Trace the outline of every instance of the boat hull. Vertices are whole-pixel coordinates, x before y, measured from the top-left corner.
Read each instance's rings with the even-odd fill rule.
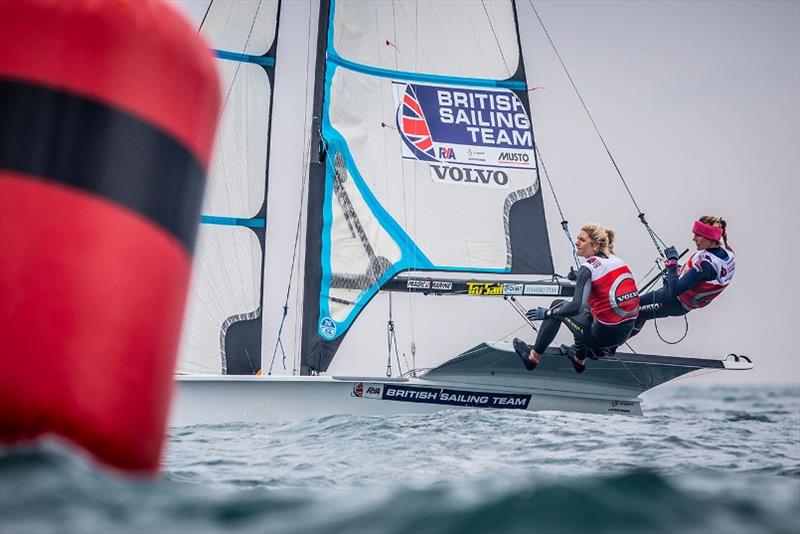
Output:
[[[548,349],[535,370],[527,372],[509,343],[483,343],[417,377],[401,378],[342,376],[295,376],[291,377],[251,376],[191,375],[177,377],[176,399],[171,419],[172,426],[237,422],[267,423],[338,414],[350,414],[371,416],[407,413],[428,413],[445,409],[483,408],[491,410],[562,411],[602,414],[642,415],[640,394],[658,385],[701,369],[751,369],[753,364],[743,359],[716,360],[619,353],[613,357],[590,362],[585,372],[577,374],[568,359],[557,350]]]
[[[512,409],[533,411],[552,410],[594,413],[618,413],[641,415],[640,398],[625,396],[612,397],[519,387],[497,388],[478,387],[472,384],[425,380],[421,379],[393,380],[375,377],[269,377],[183,376],[177,379],[176,397],[170,425],[217,424],[234,422],[269,423],[338,414],[377,415],[428,413],[445,409],[484,408],[496,410]],[[362,393],[371,389],[375,392],[369,397]]]

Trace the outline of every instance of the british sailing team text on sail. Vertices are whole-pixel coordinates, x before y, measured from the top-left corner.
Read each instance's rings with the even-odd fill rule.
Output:
[[[439,88],[436,93],[439,106],[439,118],[443,124],[463,124],[473,143],[530,147],[533,145],[529,119],[521,101],[512,94],[491,92],[450,90]]]

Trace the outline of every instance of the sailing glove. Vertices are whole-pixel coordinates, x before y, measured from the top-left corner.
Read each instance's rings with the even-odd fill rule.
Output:
[[[539,307],[528,310],[526,316],[530,321],[537,320],[543,320],[547,318],[550,314],[550,309],[543,307]]]
[[[676,265],[679,257],[676,248],[673,246],[669,246],[664,249],[664,253],[667,261],[665,262],[668,267]]]

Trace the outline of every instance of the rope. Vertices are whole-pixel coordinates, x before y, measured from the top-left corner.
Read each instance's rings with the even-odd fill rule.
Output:
[[[556,204],[557,209],[561,218],[561,227],[565,234],[571,250],[576,267],[580,268],[580,263],[578,259],[575,247],[573,244],[571,234],[568,227],[568,223],[560,205],[560,203],[551,181],[540,150],[538,144],[534,146],[535,152],[535,156],[540,164]]]
[[[282,354],[282,360],[283,368],[286,369],[285,361],[286,357],[285,351],[282,343],[281,336],[288,310],[288,294],[287,297],[287,301],[283,307],[283,314],[279,328],[277,336],[276,344],[274,348],[270,365],[269,369],[267,374],[271,376],[278,348],[279,346]]]
[[[578,98],[594,130],[601,142],[614,168],[638,213],[638,217],[646,229],[660,256],[664,256],[662,246],[667,246],[652,229],[646,220],[644,213],[639,206],[612,153],[605,139],[601,133],[586,103],[564,61],[532,1],[528,1],[538,20],[542,29],[558,59]]]
[[[213,4],[214,4],[215,0],[211,0],[208,4],[204,14],[201,21],[200,25],[198,29],[198,33],[200,33]]]
[[[646,273],[640,277],[639,281],[637,282],[637,286],[641,285],[642,283],[655,269],[660,268],[660,264],[659,262],[660,258],[655,258],[654,262],[654,266]],[[645,291],[653,283],[661,277],[661,273],[641,289],[640,293]]]
[[[492,22],[492,19],[489,14],[484,0],[481,0],[482,6],[483,8],[490,26],[491,31],[498,48],[501,57],[509,77],[515,74],[510,70],[508,62],[505,57],[503,53],[502,47],[499,42],[496,31]]]
[[[407,186],[407,180],[405,172],[405,165],[401,163],[400,168],[403,203],[403,219],[405,226],[409,228],[409,221],[408,206],[416,206],[416,185],[413,189],[412,203],[408,203]],[[394,49],[394,69],[399,71],[399,59],[400,51],[393,42],[397,42],[397,22],[396,3],[392,2],[393,43],[386,39],[387,45],[391,45]],[[410,296],[409,303],[410,340],[413,354],[415,343],[415,322],[416,318],[415,307],[415,298]],[[414,72],[417,72],[417,45],[418,3],[415,3],[415,27]],[[417,248],[413,246],[413,251],[411,255],[411,270],[417,269]],[[413,184],[417,184],[417,167],[416,164],[413,168]],[[412,213],[413,221],[413,227],[416,228],[416,218],[417,212],[415,208]],[[382,116],[386,116],[383,99],[381,99],[381,106]],[[384,159],[384,173],[388,176],[387,159]],[[384,152],[388,153],[386,142],[386,136],[384,136]],[[381,126],[395,129],[382,121]],[[402,148],[400,148],[398,156],[402,159]]]
[[[403,374],[398,352],[395,328],[393,319],[392,308],[392,294],[389,293],[388,319],[387,324],[387,340],[388,352],[386,374],[387,378],[392,376],[391,358],[393,350],[397,362],[398,372],[401,376]]]
[[[512,296],[503,300],[507,300],[514,310],[524,319],[527,324],[522,326],[530,326],[534,331],[538,333],[537,327],[528,318],[526,314],[526,309]]]
[[[227,109],[228,102],[233,88],[236,82],[241,65],[241,62],[237,61],[233,76],[227,90],[223,105],[221,106],[220,117],[226,108]],[[255,23],[263,0],[259,0],[255,10],[245,42],[239,52],[244,53],[246,50],[254,29]],[[203,21],[205,23],[205,15]],[[209,14],[207,10],[206,15]]]
[[[626,340],[625,344],[628,349],[632,352],[647,371],[651,380],[646,384],[639,379],[625,364],[625,363],[614,355],[612,355],[608,358],[615,360],[627,371],[629,375],[633,377],[636,382],[640,385],[645,388],[650,388],[654,382],[654,378],[648,366],[647,362],[643,361],[636,351],[632,348]]]
[[[492,345],[506,339],[510,336],[525,328],[531,324],[526,319],[526,323],[529,323],[516,328],[508,333],[502,336],[491,342]],[[484,348],[480,345],[470,350],[459,355],[460,356],[466,356],[478,352]]]
[[[685,323],[685,327],[683,335],[679,339],[675,341],[669,341],[664,338],[661,334],[658,328],[658,324],[657,319],[654,315],[653,319],[654,325],[659,338],[663,342],[670,345],[676,345],[683,341],[687,337],[689,328],[687,315],[685,314],[683,317]],[[655,314],[655,310],[653,313]]]

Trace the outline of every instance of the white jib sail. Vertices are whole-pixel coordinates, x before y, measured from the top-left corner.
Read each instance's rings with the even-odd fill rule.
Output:
[[[265,66],[270,64],[262,58],[275,41],[278,9],[278,0],[238,0],[234,2],[212,1],[201,31],[217,54],[222,83],[223,108],[208,180],[194,261],[190,292],[179,354],[178,371],[186,373],[226,373],[225,336],[235,322],[260,318],[261,308],[263,248],[253,228],[264,228],[263,212],[267,179],[267,154],[272,87]],[[253,361],[254,370],[260,369],[260,361]]]

